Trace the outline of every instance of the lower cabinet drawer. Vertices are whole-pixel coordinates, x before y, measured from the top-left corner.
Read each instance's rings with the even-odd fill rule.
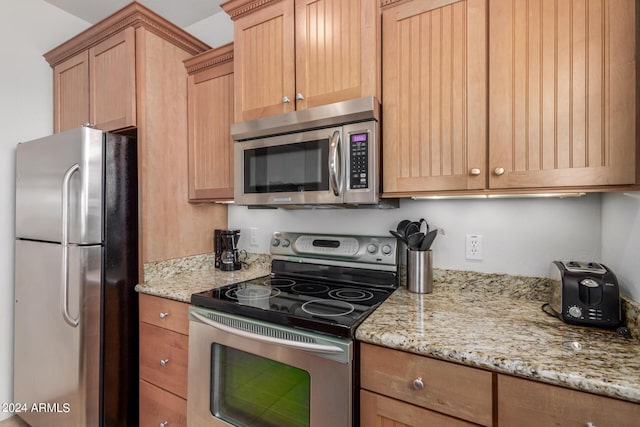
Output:
[[[499,374],[498,379],[498,426],[505,426],[534,427],[543,426],[582,427],[586,426],[601,427],[640,427],[640,404],[620,400],[533,381]]]
[[[361,348],[361,388],[365,389],[441,413],[482,425],[489,426],[493,425],[493,376],[491,372],[388,348],[362,343]]]
[[[463,427],[477,426],[478,425],[457,419],[410,404],[364,390],[361,390],[360,397],[361,412],[360,423],[361,427],[370,426],[416,427],[430,426]]]
[[[139,400],[140,404],[140,411],[139,422],[141,427],[157,427],[162,425],[168,427],[186,427],[187,402],[183,399],[157,387],[143,380],[139,380],[139,386],[140,396]]]
[[[188,335],[184,335],[142,322],[140,322],[140,378],[158,386],[185,399],[187,395]]]

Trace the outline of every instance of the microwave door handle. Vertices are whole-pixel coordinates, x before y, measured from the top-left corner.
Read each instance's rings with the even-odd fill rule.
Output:
[[[335,196],[340,196],[341,189],[340,187],[341,179],[340,150],[341,140],[339,131],[335,131],[330,139],[329,150],[329,158],[328,162],[329,170],[329,180],[331,189]]]
[[[337,354],[344,353],[344,350],[336,346],[325,345],[292,341],[284,339],[266,336],[234,328],[215,321],[198,313],[193,312],[190,314],[203,323],[227,333],[246,338],[270,344],[275,344],[306,351],[318,353]]]

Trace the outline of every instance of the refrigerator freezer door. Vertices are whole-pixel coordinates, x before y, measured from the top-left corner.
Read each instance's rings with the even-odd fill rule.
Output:
[[[78,319],[78,326],[72,327],[64,321],[62,313],[63,286],[61,278],[62,272],[62,248],[60,244],[16,240],[14,382],[14,401],[24,403],[24,410],[17,414],[33,427],[44,426],[99,426],[101,289],[101,268],[102,248],[98,246],[69,247],[69,266],[68,309],[71,316]]]
[[[16,238],[54,242],[61,242],[63,222],[63,203],[68,211],[69,244],[93,244],[102,242],[103,180],[103,158],[104,132],[89,128],[78,128],[36,140],[18,144],[16,151]],[[67,201],[62,199],[64,194],[68,195]]]

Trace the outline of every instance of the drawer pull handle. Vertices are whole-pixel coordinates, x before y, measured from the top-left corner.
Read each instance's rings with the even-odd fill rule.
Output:
[[[422,390],[424,389],[424,385],[422,377],[417,377],[419,378],[414,379],[412,383],[414,389],[417,390]]]
[[[169,363],[169,359],[161,359],[160,362],[160,366],[165,366]]]
[[[163,319],[169,316],[169,313],[167,312],[160,312],[159,316],[161,320],[162,319]]]
[[[169,421],[163,421],[165,422],[161,422],[159,425],[159,427],[167,427],[169,423],[167,422]]]

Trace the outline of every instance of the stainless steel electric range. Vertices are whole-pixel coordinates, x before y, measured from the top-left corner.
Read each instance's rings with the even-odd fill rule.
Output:
[[[357,326],[398,287],[398,246],[395,238],[384,236],[357,236],[276,232],[271,241],[272,273],[268,276],[192,295],[190,314],[188,412],[190,426],[352,426],[357,419],[357,349],[353,339]]]

